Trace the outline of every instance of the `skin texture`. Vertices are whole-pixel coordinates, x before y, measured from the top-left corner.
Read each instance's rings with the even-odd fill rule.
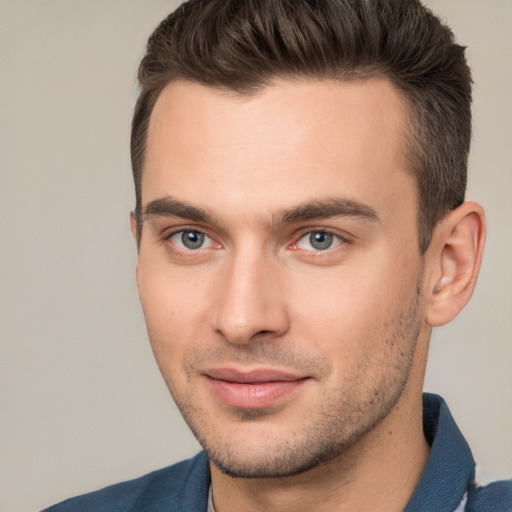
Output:
[[[468,207],[452,222],[448,216],[434,236],[431,250],[423,257],[418,250],[416,185],[402,150],[407,114],[403,101],[388,81],[373,79],[363,82],[280,81],[249,98],[183,81],[169,84],[158,99],[150,123],[142,192],[144,218],[137,273],[139,292],[155,357],[175,402],[212,461],[212,479],[216,510],[368,510],[373,501],[379,510],[403,510],[417,483],[429,453],[421,427],[421,392],[431,325],[442,323],[450,316],[438,298],[457,278],[461,258],[470,266],[481,246],[455,261],[454,250],[445,256],[445,243],[455,224],[465,223],[458,238],[480,240],[483,220],[479,209]],[[228,395],[222,390],[233,374],[259,382],[228,384]],[[272,382],[284,379],[293,385],[278,383],[276,394]]]

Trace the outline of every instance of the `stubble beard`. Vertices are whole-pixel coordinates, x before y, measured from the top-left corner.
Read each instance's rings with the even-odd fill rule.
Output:
[[[168,381],[168,387],[181,413],[192,432],[202,446],[211,462],[225,474],[235,478],[274,478],[295,476],[340,457],[349,449],[359,442],[391,412],[401,397],[409,377],[422,322],[421,287],[417,286],[416,295],[404,309],[396,314],[378,343],[383,343],[389,356],[376,362],[365,362],[343,387],[337,396],[331,397],[323,405],[319,412],[304,411],[305,424],[298,431],[275,442],[269,438],[266,448],[259,451],[257,456],[248,456],[230,439],[211,428],[208,417],[187,397],[181,396]],[[261,358],[263,362],[293,362],[292,366],[301,364],[300,359],[273,342],[263,342],[229,360],[247,362],[250,358]],[[241,423],[260,421],[273,413],[265,409],[239,409],[234,414]],[[317,371],[328,372],[328,368],[321,368],[317,362]]]

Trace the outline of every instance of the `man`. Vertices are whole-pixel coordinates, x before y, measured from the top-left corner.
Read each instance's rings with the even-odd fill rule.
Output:
[[[455,43],[450,30],[416,0],[190,0],[163,21],[151,37],[139,71],[141,90],[132,125],[132,158],[137,204],[130,222],[139,248],[137,282],[153,351],[169,390],[204,451],[192,459],[134,480],[64,502],[47,510],[137,510],[234,511],[257,510],[399,511],[512,510],[512,482],[497,482],[481,488],[475,481],[473,457],[441,397],[421,395],[431,329],[452,320],[470,299],[479,270],[485,235],[484,213],[479,205],[464,201],[470,134],[471,79],[462,48]]]

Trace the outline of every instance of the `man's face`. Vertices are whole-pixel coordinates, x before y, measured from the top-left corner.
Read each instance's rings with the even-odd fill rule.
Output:
[[[270,477],[294,474],[336,457],[365,437],[393,409],[404,389],[413,363],[417,337],[426,338],[421,287],[423,261],[418,249],[416,187],[402,152],[406,115],[402,102],[388,81],[376,79],[346,83],[324,81],[278,82],[249,98],[181,81],[169,84],[159,97],[150,121],[142,191],[144,219],[138,266],[138,287],[154,354],[166,382],[185,419],[213,461],[221,470],[236,476]]]

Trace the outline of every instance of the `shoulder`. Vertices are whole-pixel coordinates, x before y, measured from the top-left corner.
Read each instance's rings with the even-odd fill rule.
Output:
[[[159,511],[164,509],[170,511],[206,511],[206,507],[210,480],[208,461],[203,451],[195,457],[155,471],[138,478],[106,487],[97,491],[72,498],[44,510],[43,512],[111,512],[115,510],[144,512]]]

